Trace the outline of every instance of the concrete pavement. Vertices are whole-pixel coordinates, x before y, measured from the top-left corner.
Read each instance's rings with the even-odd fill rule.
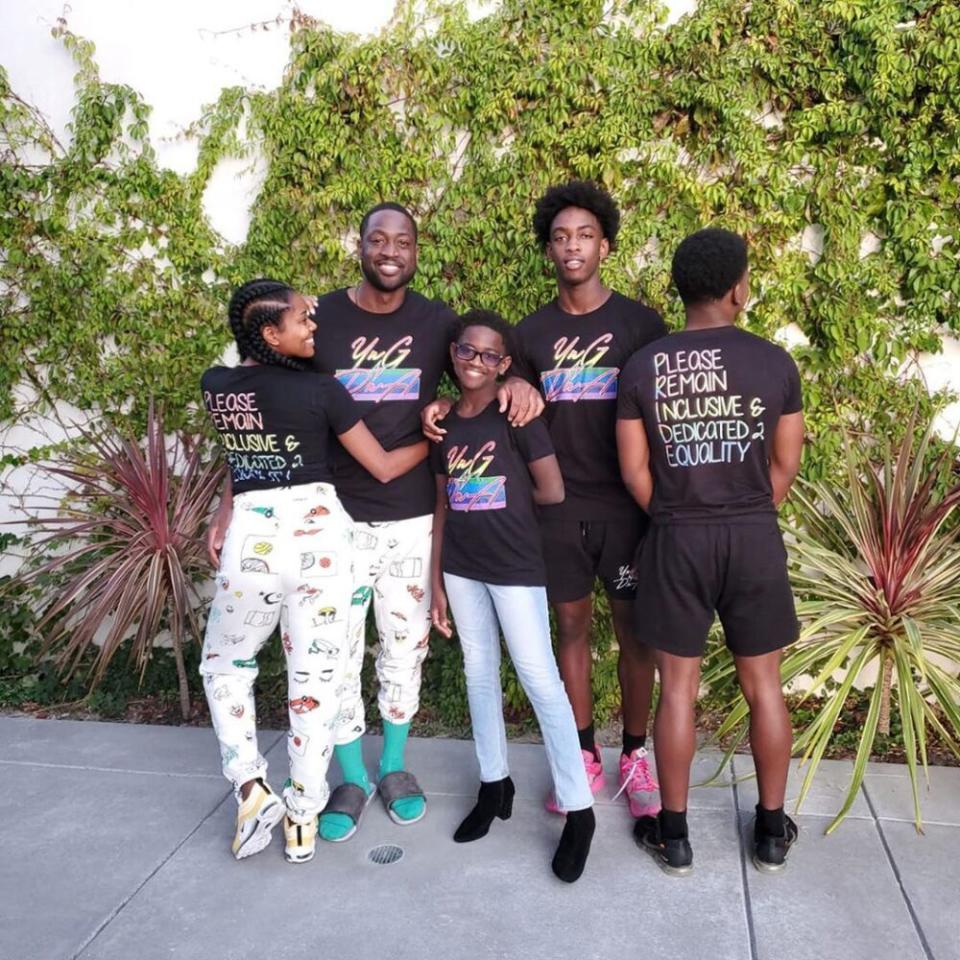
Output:
[[[874,763],[848,820],[829,838],[822,831],[839,805],[850,763],[826,761],[799,818],[801,837],[784,874],[772,877],[755,872],[744,852],[756,791],[752,780],[692,790],[689,813],[696,872],[688,879],[669,878],[632,844],[630,819],[622,800],[614,803],[617,751],[605,750],[608,787],[597,806],[598,828],[586,874],[572,887],[555,880],[548,866],[562,823],[542,809],[550,779],[541,745],[514,743],[509,749],[517,792],[512,820],[494,823],[487,838],[472,844],[454,845],[450,835],[473,801],[477,784],[472,742],[436,739],[410,741],[408,762],[429,795],[428,817],[410,828],[394,825],[375,800],[354,839],[344,844],[320,844],[314,862],[295,866],[284,863],[280,829],[267,851],[237,864],[228,852],[235,808],[210,729],[0,717],[0,796],[9,815],[0,829],[0,959],[5,960],[238,960],[270,958],[451,958],[743,960],[960,960],[960,769],[934,768],[925,809],[926,835],[915,833],[905,769]],[[269,731],[261,737],[275,787],[286,777],[285,736]],[[369,855],[384,844],[403,851],[394,863],[376,864]],[[700,753],[694,781],[713,771],[717,756]],[[367,737],[368,767],[374,771],[380,738]],[[736,758],[737,777],[750,772],[750,758]]]

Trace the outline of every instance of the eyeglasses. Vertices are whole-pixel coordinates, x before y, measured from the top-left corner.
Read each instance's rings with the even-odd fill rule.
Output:
[[[463,343],[457,343],[455,346],[455,356],[459,359],[465,361],[472,361],[475,357],[479,356],[483,365],[492,368],[496,368],[506,357],[494,351],[488,350],[478,350],[470,345]]]

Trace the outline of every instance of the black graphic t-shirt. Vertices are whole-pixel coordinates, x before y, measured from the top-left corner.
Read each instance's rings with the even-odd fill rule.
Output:
[[[546,578],[539,527],[532,494],[533,484],[526,464],[554,453],[546,425],[539,417],[522,428],[512,428],[494,400],[478,415],[465,419],[452,410],[443,423],[446,433],[441,443],[431,445],[430,464],[435,474],[447,477],[447,511],[442,550],[442,571],[487,583],[517,586],[545,586]]]
[[[419,415],[422,408],[434,399],[438,385],[447,366],[456,317],[446,305],[407,290],[402,306],[391,314],[375,314],[355,306],[344,288],[320,298],[313,316],[317,324],[315,362],[317,370],[337,377],[360,407],[364,422],[387,451],[422,440]],[[426,461],[385,485],[379,482],[341,448],[334,458],[334,475],[338,493],[346,509],[356,521],[371,522],[407,519],[432,513],[435,498],[433,480]]]
[[[562,504],[541,508],[541,516],[581,520],[612,520],[636,514],[638,508],[621,481],[616,448],[615,429],[619,374],[630,357],[639,349],[667,332],[657,312],[614,291],[602,306],[586,315],[566,314],[555,300],[523,320],[517,327],[517,346],[511,371],[541,389],[546,402],[545,416],[565,482],[566,498]]]
[[[731,326],[674,333],[646,347],[629,362],[622,376],[618,412],[619,419],[642,419],[650,448],[650,462],[654,485],[650,514],[655,523],[747,521],[775,514],[768,464],[774,433],[780,416],[802,410],[801,384],[796,365],[785,349],[743,330]]]
[[[331,434],[343,434],[361,420],[362,410],[350,397],[346,389],[333,378],[271,365],[244,365],[233,367],[214,366],[201,376],[201,389],[204,404],[218,433],[231,474],[233,493],[239,493],[314,482],[333,482],[331,455],[338,445]]]

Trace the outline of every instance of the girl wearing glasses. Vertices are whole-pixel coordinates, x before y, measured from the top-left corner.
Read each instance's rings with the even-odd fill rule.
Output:
[[[519,678],[538,718],[559,805],[568,815],[551,867],[560,880],[573,883],[583,873],[594,830],[593,797],[587,782],[572,710],[552,650],[545,586],[546,578],[535,505],[562,502],[564,494],[563,482],[546,426],[539,418],[520,428],[512,428],[496,402],[498,379],[510,368],[511,327],[495,313],[475,309],[462,318],[450,353],[461,396],[445,420],[446,435],[431,451],[431,463],[438,483],[433,535],[431,620],[445,637],[453,635],[448,616],[448,599],[463,651],[470,713],[481,777],[477,803],[453,834],[456,842],[469,842],[485,836],[494,818],[509,819],[515,790],[508,771],[500,678],[500,635],[501,629]]]

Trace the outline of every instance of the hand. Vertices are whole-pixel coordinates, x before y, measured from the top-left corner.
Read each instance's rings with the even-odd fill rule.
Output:
[[[508,420],[513,427],[520,427],[524,426],[541,414],[546,406],[539,391],[523,379],[516,377],[512,377],[499,387],[497,394],[500,413],[508,411]]]
[[[232,518],[232,505],[227,509],[221,502],[221,506],[217,511],[207,531],[206,542],[208,557],[215,569],[219,569],[220,563],[220,556],[228,527]]]
[[[430,613],[430,619],[435,629],[447,638],[452,638],[452,626],[448,618],[448,611],[447,598],[443,589],[435,585],[432,590],[432,597]]]
[[[440,442],[447,432],[437,425],[437,421],[444,419],[453,407],[454,402],[451,398],[441,397],[424,407],[421,412],[421,428],[425,437],[434,442]]]

